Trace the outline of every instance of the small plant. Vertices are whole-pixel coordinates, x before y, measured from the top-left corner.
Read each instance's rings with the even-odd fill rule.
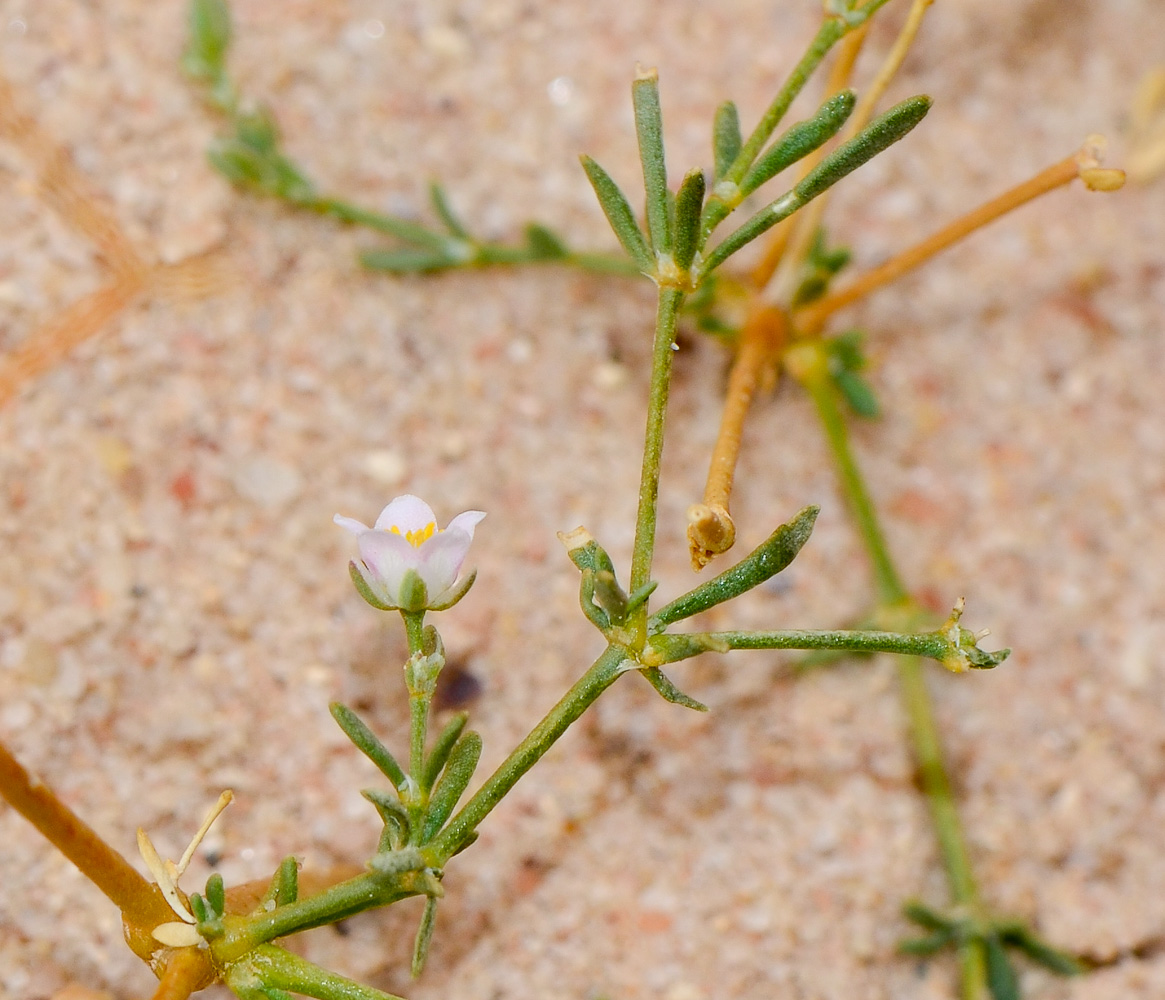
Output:
[[[551,262],[649,278],[658,289],[648,408],[631,564],[621,574],[598,539],[581,527],[560,537],[580,576],[580,607],[606,646],[555,706],[470,795],[483,744],[460,712],[435,737],[428,731],[437,681],[446,661],[442,638],[426,616],[452,609],[474,583],[475,573],[461,572],[483,511],[463,512],[442,529],[428,504],[408,494],[386,505],[372,527],[338,514],[335,522],[355,536],[358,555],[348,566],[356,590],[373,609],[401,614],[410,652],[403,671],[411,710],[406,754],[399,758],[351,708],[334,703],[331,715],[352,743],[376,765],[389,785],[363,792],[384,827],[360,874],[329,886],[287,857],[269,881],[228,887],[214,874],[201,892],[188,895],[177,884],[199,843],[232,794],[225,791],[179,862],[162,860],[143,830],[137,846],[154,881],[147,881],[0,746],[0,791],[122,911],[128,944],[160,977],[156,1000],[176,1000],[219,982],[245,1000],[282,1000],[293,993],[329,1000],[371,1000],[390,996],[320,968],[278,945],[279,939],[419,895],[427,900],[413,949],[412,973],[422,973],[435,927],[445,869],[473,843],[489,814],[575,721],[624,674],[640,673],[668,703],[703,711],[663,670],[699,655],[745,649],[802,649],[818,660],[843,654],[891,653],[901,657],[900,677],[923,790],[932,812],[951,886],[950,911],[908,902],[905,915],[928,933],[901,948],[921,956],[952,946],[959,954],[963,997],[1011,1000],[1020,994],[1009,948],[1063,975],[1082,967],[1017,921],[996,917],[980,899],[946,771],[921,661],[931,658],[955,673],[996,667],[1009,653],[979,648],[984,635],[961,626],[962,600],[938,623],[910,596],[882,537],[875,510],[849,445],[842,403],[864,418],[879,414],[858,332],[823,333],[832,314],[1014,206],[1079,176],[1092,189],[1113,190],[1123,177],[1100,166],[1097,142],[837,293],[830,290],[849,253],[830,245],[820,223],[826,191],[909,133],[931,109],[927,96],[913,97],[876,116],[873,109],[913,39],[930,0],[918,0],[881,74],[859,100],[847,79],[870,19],[887,0],[827,0],[821,29],[747,138],[733,103],[722,104],[713,122],[713,170],[691,169],[673,189],[667,175],[656,71],[638,69],[631,90],[647,210],[642,221],[624,191],[598,163],[584,156],[582,165],[625,256],[576,251],[547,227],[532,223],[520,247],[477,241],[451,211],[439,185],[432,186],[433,204],[445,233],[322,195],[282,150],[272,114],[244,103],[224,71],[231,26],[222,0],[195,0],[186,68],[230,123],[230,133],[210,154],[214,165],[240,187],[393,236],[404,246],[364,254],[365,265],[390,271],[430,271],[453,267]],[[731,550],[736,534],[729,507],[742,427],[754,393],[782,371],[808,391],[825,430],[847,498],[874,568],[877,603],[860,627],[836,630],[677,630],[676,626],[759,586],[789,567],[811,535],[818,508],[802,509],[737,564],[679,596],[659,604],[653,577],[661,460],[677,330],[684,319],[725,338],[737,351],[705,497],[689,511],[690,559],[697,570]],[[819,64],[839,42],[842,49],[824,99],[814,116],[779,131],[787,112]],[[723,264],[772,231],[764,259],[747,279],[724,275]],[[745,200],[794,166],[800,176],[757,210],[743,212]]]

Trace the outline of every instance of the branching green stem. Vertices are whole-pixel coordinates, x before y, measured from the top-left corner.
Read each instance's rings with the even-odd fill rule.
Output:
[[[433,867],[441,867],[458,849],[517,782],[624,671],[628,651],[612,644],[607,649],[495,771],[452,819],[437,839],[423,850]]]
[[[660,468],[678,313],[683,300],[683,292],[676,288],[660,287],[653,353],[645,441],[629,589],[633,593],[648,583],[650,578],[655,539]],[[637,614],[634,624],[641,631],[645,629],[647,612],[645,605]]]
[[[965,836],[943,757],[937,723],[921,660],[913,655],[897,662],[902,696],[921,786],[933,821],[954,903],[977,913],[981,908]],[[891,556],[864,479],[856,462],[820,341],[801,345],[790,353],[790,368],[810,394],[823,426],[845,496],[874,569],[880,615],[899,613],[913,604]],[[967,941],[960,949],[962,1000],[980,1000],[987,991],[986,953],[980,941]]]

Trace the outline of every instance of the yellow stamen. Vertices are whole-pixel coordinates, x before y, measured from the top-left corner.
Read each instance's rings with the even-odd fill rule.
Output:
[[[431,522],[422,529],[402,533],[399,527],[395,525],[391,526],[388,530],[392,533],[403,536],[411,545],[418,548],[438,531],[435,522]]]

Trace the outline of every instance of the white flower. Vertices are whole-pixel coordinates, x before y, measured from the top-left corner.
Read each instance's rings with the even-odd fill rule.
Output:
[[[438,529],[432,508],[416,496],[404,495],[395,499],[384,508],[372,528],[351,518],[335,515],[334,522],[356,535],[360,558],[349,563],[353,582],[366,601],[379,609],[412,612],[447,609],[461,599],[473,583],[474,573],[458,579],[476,527],[486,513],[479,511],[467,511],[454,518],[445,529]]]

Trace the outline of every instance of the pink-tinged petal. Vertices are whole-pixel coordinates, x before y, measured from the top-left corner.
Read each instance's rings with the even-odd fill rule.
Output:
[[[366,525],[352,518],[343,516],[337,513],[333,519],[335,524],[354,534],[358,535],[362,532],[370,530]]]
[[[472,541],[475,527],[487,514],[482,511],[471,510],[462,513],[453,518],[445,530],[447,531],[457,529],[464,531]]]
[[[394,499],[383,509],[374,526],[377,530],[390,531],[395,528],[403,535],[425,529],[430,524],[435,524],[435,516],[430,506],[418,497],[407,494]]]
[[[361,559],[368,572],[362,575],[377,594],[386,598],[386,603],[397,604],[401,581],[408,570],[417,568],[420,552],[400,535],[383,531],[369,530],[358,536],[358,547]]]
[[[425,583],[431,600],[438,600],[455,582],[471,543],[471,538],[465,531],[458,528],[451,528],[433,536],[424,543],[418,551],[421,557],[416,569]]]

